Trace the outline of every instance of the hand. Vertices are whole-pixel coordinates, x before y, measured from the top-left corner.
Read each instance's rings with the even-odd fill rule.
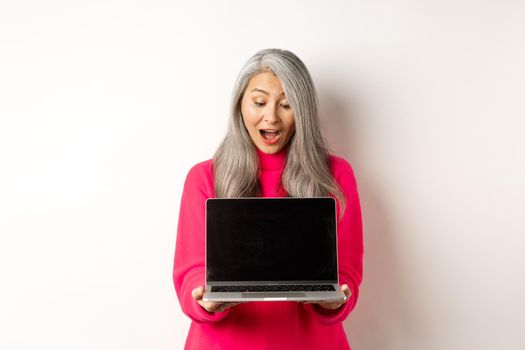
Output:
[[[222,302],[220,303],[203,301],[202,299],[204,292],[204,287],[201,286],[196,288],[192,292],[192,296],[197,302],[202,307],[209,312],[222,312],[236,305],[241,303],[235,302]]]
[[[305,302],[307,303],[311,303],[316,304],[323,308],[333,310],[337,309],[347,302],[351,296],[351,292],[348,286],[349,285],[344,284],[340,287],[344,293],[346,297],[344,301],[342,302],[322,302],[318,303],[314,302]]]

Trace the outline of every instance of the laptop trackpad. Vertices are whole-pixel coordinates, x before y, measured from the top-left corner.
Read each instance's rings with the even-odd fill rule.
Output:
[[[242,298],[296,298],[305,297],[305,293],[301,292],[246,292],[242,293]]]

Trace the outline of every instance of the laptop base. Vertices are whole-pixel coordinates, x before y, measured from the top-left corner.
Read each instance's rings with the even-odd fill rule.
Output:
[[[203,297],[203,301],[220,302],[237,302],[260,301],[296,301],[319,302],[344,302],[346,298],[339,285],[334,284],[335,291],[331,292],[299,292],[295,291],[285,292],[260,292],[224,293],[226,292],[216,293],[210,291],[211,287],[207,286]]]

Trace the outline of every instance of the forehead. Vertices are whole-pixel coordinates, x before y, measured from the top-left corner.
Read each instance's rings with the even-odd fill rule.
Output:
[[[264,71],[266,72],[259,73],[255,75],[250,79],[246,88],[246,92],[251,93],[254,89],[258,89],[263,90],[273,95],[285,95],[280,81],[278,77],[271,71]]]

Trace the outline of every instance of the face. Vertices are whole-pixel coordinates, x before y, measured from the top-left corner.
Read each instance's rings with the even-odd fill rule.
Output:
[[[270,155],[278,152],[285,147],[295,131],[295,119],[293,111],[284,93],[280,81],[274,73],[270,71],[266,71],[253,76],[250,80],[245,90],[241,103],[241,110],[244,123],[253,142],[259,150]]]

